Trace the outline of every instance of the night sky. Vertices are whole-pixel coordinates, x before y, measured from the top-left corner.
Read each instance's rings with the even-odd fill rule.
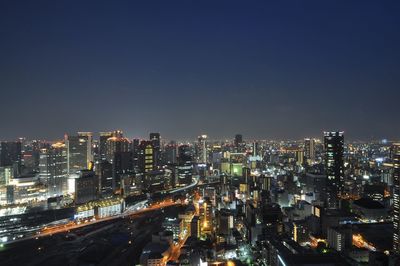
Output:
[[[242,133],[244,138],[281,139],[298,139],[308,136],[320,137],[323,130],[341,129],[352,139],[400,139],[400,1],[269,1],[187,1],[60,1],[26,1],[4,0],[0,2],[0,139],[12,139],[22,136],[30,138],[60,139],[65,132],[123,129],[129,137],[146,137],[150,131],[160,132],[167,139],[192,139],[204,132],[212,138],[232,138],[237,133]]]

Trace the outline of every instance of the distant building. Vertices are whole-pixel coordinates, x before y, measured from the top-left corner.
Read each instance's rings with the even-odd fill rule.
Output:
[[[161,166],[161,138],[160,133],[150,133],[149,136],[153,146],[154,151],[155,167],[157,168]]]
[[[203,134],[203,135],[198,136],[197,146],[197,163],[202,164],[207,164],[208,160],[207,144],[207,140],[208,136]]]
[[[105,160],[101,160],[97,165],[96,169],[96,173],[99,177],[99,179],[100,185],[99,183],[100,193],[103,195],[108,194],[112,194],[113,190],[113,165],[109,162]]]
[[[344,179],[344,163],[343,159],[344,153],[344,137],[343,132],[324,132],[325,158],[325,169],[327,177],[327,190],[326,207],[332,209],[336,209],[340,207],[340,197],[343,193]]]
[[[52,197],[62,195],[68,191],[67,182],[68,175],[67,156],[67,151],[65,143],[54,143],[50,148],[46,149],[42,149],[40,152],[39,171],[40,179],[44,181],[47,185],[48,193],[49,197]]]
[[[237,149],[239,149],[243,142],[243,135],[239,134],[236,134],[234,140],[234,145]],[[237,152],[239,152],[241,151],[237,150]]]
[[[116,152],[114,154],[112,167],[113,185],[113,190],[117,190],[121,189],[121,177],[122,175],[126,175],[133,174],[134,172],[133,156],[132,152]]]
[[[15,164],[16,162],[19,167],[21,164],[22,153],[21,150],[21,142],[17,141],[13,142],[1,142],[0,147],[0,166],[11,166]]]
[[[124,152],[128,152],[130,149],[130,141],[126,138],[123,137],[123,135],[122,131],[117,131],[113,132],[112,137],[108,138],[106,142],[106,158],[109,162],[113,162],[115,154],[117,153]]]
[[[327,233],[327,238],[329,246],[339,252],[341,252],[351,248],[352,246],[352,231],[351,227],[329,227]]]
[[[98,189],[98,178],[93,171],[87,170],[83,170],[79,171],[79,176],[75,181],[75,203],[78,204],[83,204],[97,199]]]
[[[68,174],[72,174],[80,170],[89,169],[92,162],[93,162],[92,145],[92,133],[88,132],[78,132],[78,136],[67,136],[66,140],[66,144],[68,155]]]
[[[174,143],[170,143],[165,146],[165,163],[168,164],[176,164],[177,162],[177,145]]]
[[[307,138],[305,139],[304,140],[304,155],[306,159],[309,164],[313,164],[314,163],[316,158],[315,155],[315,140],[313,139]]]
[[[146,141],[144,140],[140,142],[138,158],[139,160],[139,166],[141,173],[145,174],[154,170],[155,170],[156,166],[156,162],[155,153],[152,141]]]
[[[99,143],[99,159],[102,160],[106,160],[107,158],[107,140],[112,137],[113,132],[100,132]]]
[[[396,254],[400,254],[400,143],[395,143],[392,148],[393,172],[393,181],[394,185],[393,192],[393,223],[394,227],[393,242],[393,249]]]

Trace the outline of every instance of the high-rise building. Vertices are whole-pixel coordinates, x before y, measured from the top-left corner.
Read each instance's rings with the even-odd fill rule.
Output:
[[[202,136],[198,136],[197,149],[197,162],[201,164],[207,164],[207,156],[208,158],[207,151],[207,135],[200,135]]]
[[[400,254],[400,143],[395,143],[392,148],[393,172],[393,181],[394,185],[393,190],[393,223],[394,227],[393,242],[393,249],[396,254]]]
[[[99,190],[102,195],[105,195],[112,194],[113,190],[113,165],[109,162],[106,160],[101,160],[97,165],[96,169],[96,173],[99,177]]]
[[[307,138],[305,138],[304,141],[304,156],[305,156],[307,161],[309,164],[313,164],[315,161],[315,139]]]
[[[150,133],[149,138],[152,143],[154,150],[155,165],[156,167],[160,167],[161,165],[161,140],[160,133]]]
[[[53,144],[49,149],[42,149],[40,153],[39,170],[39,175],[42,180],[47,184],[47,188],[48,196],[51,197],[55,196],[62,195],[68,191],[67,182],[68,175],[67,162],[67,152],[66,145],[60,142]]]
[[[236,148],[238,148],[242,145],[243,141],[243,135],[239,134],[237,134],[235,135],[234,144]]]
[[[138,167],[139,166],[139,162],[140,144],[140,139],[136,138],[134,138],[131,143],[131,150],[133,154],[134,167]]]
[[[190,146],[186,145],[180,145],[178,148],[178,165],[175,170],[175,184],[178,186],[182,186],[190,184],[192,182],[193,168],[193,159],[192,150]]]
[[[13,168],[12,166],[1,166],[0,169],[0,187],[2,187],[7,186],[14,177],[14,173]]]
[[[326,207],[332,209],[336,209],[340,207],[340,196],[343,192],[344,178],[344,163],[343,159],[344,153],[344,137],[343,132],[324,132],[325,161],[325,170],[327,178],[327,182]]]
[[[192,164],[193,159],[193,155],[191,147],[188,145],[181,145],[179,146],[178,147],[178,163],[179,165]]]
[[[146,174],[147,173],[152,171],[155,170],[155,154],[154,150],[153,143],[152,141],[147,141],[143,140],[140,144],[139,151],[139,167],[141,172]]]
[[[303,165],[304,161],[304,151],[299,149],[300,150],[296,150],[295,153],[296,157],[296,161],[298,165]]]
[[[83,170],[79,171],[79,178],[75,179],[75,203],[78,204],[83,204],[97,199],[98,193],[98,178],[93,171],[87,170]]]
[[[21,142],[17,141],[11,141],[9,142],[1,142],[0,149],[0,166],[11,166],[15,164],[17,164],[19,168],[21,165],[21,161],[22,155],[21,148],[22,150]]]
[[[113,176],[113,186],[114,190],[119,190],[121,187],[121,180],[123,175],[130,175],[134,173],[133,157],[132,152],[116,152],[115,154],[114,152],[113,165],[112,163],[113,169],[112,168]]]
[[[165,151],[164,162],[167,164],[176,164],[177,162],[177,146],[173,141],[165,146]]]
[[[93,161],[92,146],[92,133],[88,132],[78,132],[78,136],[66,136],[66,143],[68,155],[68,173],[71,174],[81,170],[89,169]]]
[[[106,155],[107,151],[107,140],[112,137],[112,132],[100,132],[99,143],[99,159],[101,160],[105,160],[107,159]]]
[[[117,131],[113,132],[112,137],[108,138],[106,142],[106,158],[109,162],[113,162],[114,157],[115,153],[122,152],[128,152],[130,148],[130,141],[126,138],[124,138],[121,131]]]

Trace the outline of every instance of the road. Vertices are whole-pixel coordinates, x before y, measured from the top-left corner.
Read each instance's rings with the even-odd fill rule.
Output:
[[[182,205],[169,203],[157,206],[145,211],[135,213],[125,217],[100,223],[89,224],[83,227],[75,228],[65,232],[60,232],[34,239],[30,239],[22,242],[9,244],[0,252],[0,261],[2,266],[15,265],[55,265],[59,266],[68,265],[135,265],[139,263],[139,259],[142,249],[151,239],[151,235],[159,231],[162,223],[166,217],[176,216],[186,208]]]

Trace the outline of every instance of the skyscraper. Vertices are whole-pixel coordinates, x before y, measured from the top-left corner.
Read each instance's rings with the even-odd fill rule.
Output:
[[[140,145],[139,158],[139,167],[142,173],[147,173],[152,171],[155,170],[155,155],[154,151],[153,142],[151,141],[141,141]]]
[[[114,157],[112,165],[113,185],[114,190],[117,190],[121,189],[121,180],[123,175],[130,175],[134,173],[133,156],[132,152],[124,151],[120,151],[122,152],[118,152],[114,153]]]
[[[123,137],[122,133],[117,133],[121,131],[117,131],[112,134],[112,137],[108,138],[106,142],[106,158],[109,162],[113,162],[114,157],[115,153],[122,152],[128,152],[130,148],[130,141],[126,138]]]
[[[8,142],[1,142],[0,151],[0,166],[11,166],[16,163],[17,163],[19,167],[21,164],[21,159],[22,155],[21,150],[22,149],[21,142],[17,141],[12,141]]]
[[[241,134],[237,134],[235,135],[234,144],[237,149],[243,142],[243,136]]]
[[[99,159],[102,160],[106,160],[107,158],[106,159],[107,144],[107,140],[112,137],[112,132],[100,132],[99,143]]]
[[[54,143],[50,148],[41,150],[40,153],[39,170],[40,178],[44,180],[47,185],[48,192],[48,196],[53,197],[51,196],[63,195],[67,190],[67,154],[66,145],[63,143]]]
[[[236,134],[234,140],[234,152],[240,153],[245,151],[246,147],[245,148],[245,144],[243,140],[243,135],[239,134]]]
[[[343,160],[344,146],[344,137],[343,132],[324,132],[325,161],[325,170],[327,178],[327,188],[326,203],[326,207],[330,209],[336,209],[340,207],[340,203],[339,198],[343,191],[344,175],[344,164]]]
[[[165,146],[165,157],[164,155],[165,163],[168,164],[176,164],[177,162],[177,147],[176,143],[172,142],[169,143],[169,144]]]
[[[78,136],[67,136],[66,140],[66,144],[68,153],[68,174],[75,173],[80,170],[84,170],[90,168],[91,162],[93,161],[92,150],[92,133],[88,132],[78,132]]]
[[[201,164],[207,164],[207,142],[206,144],[207,139],[207,135],[203,135],[205,134],[198,136],[197,151],[197,162]]]
[[[140,144],[140,139],[134,138],[131,143],[131,150],[133,154],[133,157],[134,167],[138,167],[139,166],[139,162]]]
[[[393,242],[393,249],[396,254],[400,254],[400,143],[395,143],[392,150],[393,168],[393,180],[394,184],[393,193],[393,223],[394,227]]]
[[[161,166],[161,140],[160,133],[150,133],[149,138],[150,136],[150,141],[151,141],[154,149],[155,155],[154,153],[155,162],[155,166],[157,167]]]
[[[308,138],[304,139],[304,156],[305,156],[307,161],[309,164],[313,164],[315,161],[315,140],[313,139]]]

